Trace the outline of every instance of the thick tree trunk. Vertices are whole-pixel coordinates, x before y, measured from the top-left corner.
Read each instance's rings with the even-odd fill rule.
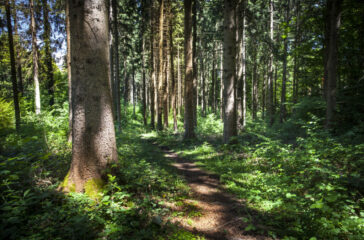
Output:
[[[9,0],[5,0],[6,16],[7,22],[8,36],[9,52],[10,56],[11,74],[13,93],[14,110],[15,116],[15,122],[16,130],[19,131],[20,129],[20,115],[19,98],[18,87],[17,85],[16,72],[15,57],[14,48],[13,33],[11,21],[11,13],[10,9]]]
[[[38,59],[39,61],[37,45],[36,30],[37,32],[35,19],[34,4],[34,0],[30,0],[30,10],[31,26],[30,24],[32,39],[32,44],[33,64],[33,79],[34,83],[35,99],[35,112],[36,114],[40,114],[41,110],[40,89],[39,84],[39,74]]]
[[[45,54],[45,62],[47,81],[47,85],[48,95],[50,96],[49,105],[53,107],[54,101],[54,91],[55,93],[54,86],[53,65],[51,47],[51,38],[50,40],[51,29],[49,19],[49,7],[47,1],[48,0],[42,0],[44,30],[43,35]]]
[[[69,1],[70,7],[70,20],[72,72],[72,90],[73,118],[72,161],[69,173],[66,177],[62,185],[63,191],[71,191],[82,192],[84,191],[92,197],[97,198],[96,194],[102,184],[102,179],[104,171],[108,164],[117,161],[117,157],[112,105],[111,87],[109,79],[109,36],[108,15],[107,2],[99,0],[86,0],[84,1]],[[89,25],[90,21],[94,24]]]
[[[235,64],[236,51],[235,38],[236,31],[235,20],[235,16],[236,0],[225,0],[224,19],[224,81],[224,114],[224,142],[229,144],[230,138],[237,135],[236,109],[235,92],[236,69]]]
[[[193,79],[194,81],[193,74],[193,54],[192,50],[193,46],[192,25],[192,2],[195,0],[184,0],[185,18],[184,23],[185,45],[185,104],[185,110],[184,119],[185,131],[184,138],[186,139],[195,138],[195,134],[194,129],[195,126],[194,121],[194,84]]]
[[[336,93],[337,63],[338,59],[337,55],[338,39],[338,32],[340,25],[341,10],[342,0],[333,0],[331,1],[327,1],[327,16],[326,21],[328,32],[326,32],[327,43],[326,50],[327,57],[325,65],[325,72],[327,72],[327,79],[324,79],[325,81],[326,105],[326,121],[325,128],[331,128],[333,124],[334,120],[334,116],[336,104]]]

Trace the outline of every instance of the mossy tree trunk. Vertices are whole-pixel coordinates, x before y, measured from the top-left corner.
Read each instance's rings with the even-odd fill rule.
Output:
[[[69,173],[62,186],[64,191],[87,192],[91,197],[95,197],[95,192],[102,184],[104,171],[109,164],[116,161],[117,157],[112,105],[111,87],[109,79],[109,31],[107,2],[99,0],[79,0],[77,1],[69,1],[71,45],[72,97],[73,122],[72,133],[72,161]]]

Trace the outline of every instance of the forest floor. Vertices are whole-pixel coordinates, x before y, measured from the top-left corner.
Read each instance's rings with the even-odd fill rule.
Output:
[[[183,205],[179,206],[174,203],[166,203],[167,207],[176,212],[183,211],[183,208],[189,208],[190,216],[174,216],[171,220],[172,223],[179,225],[185,229],[195,234],[202,235],[207,239],[216,240],[226,239],[231,240],[273,239],[269,237],[249,234],[250,224],[248,219],[255,219],[245,206],[243,200],[239,199],[228,193],[219,180],[219,176],[213,174],[201,169],[194,163],[178,155],[165,146],[157,146],[164,152],[164,156],[171,160],[172,164],[177,170],[180,175],[187,181],[191,191],[189,198],[185,199]],[[265,229],[265,227],[254,222],[255,228]],[[157,145],[157,143],[152,144]]]

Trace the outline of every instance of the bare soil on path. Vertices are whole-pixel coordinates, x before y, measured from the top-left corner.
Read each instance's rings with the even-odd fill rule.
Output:
[[[192,204],[201,214],[192,218],[192,219],[185,216],[173,217],[172,222],[177,223],[187,230],[194,233],[202,235],[207,239],[216,240],[255,240],[272,239],[268,237],[251,234],[252,233],[245,230],[251,223],[256,228],[264,229],[264,225],[260,227],[258,223],[247,222],[247,219],[253,220],[252,214],[249,213],[243,202],[230,194],[228,194],[219,180],[218,176],[209,173],[199,168],[192,162],[180,157],[175,153],[171,151],[166,147],[160,147],[165,154],[165,157],[169,158],[174,161],[173,165],[186,180],[192,192],[190,199],[183,200],[188,204]],[[168,207],[178,209],[178,206],[170,206]]]

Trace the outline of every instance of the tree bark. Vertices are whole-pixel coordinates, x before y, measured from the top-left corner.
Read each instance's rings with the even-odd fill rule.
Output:
[[[49,105],[53,107],[54,101],[54,91],[55,93],[54,86],[53,65],[51,47],[51,37],[50,39],[51,29],[49,19],[49,7],[47,1],[48,0],[42,0],[43,15],[43,19],[44,29],[43,36],[45,55],[45,62],[47,81],[47,85],[48,95],[50,96]]]
[[[39,61],[37,45],[36,30],[37,32],[36,25],[34,7],[34,0],[30,0],[30,10],[31,26],[30,24],[32,39],[32,44],[33,64],[33,79],[34,83],[35,99],[35,112],[36,114],[40,114],[41,110],[40,89],[39,84],[39,74],[38,59]]]
[[[8,36],[9,52],[10,56],[11,74],[13,93],[14,110],[15,116],[15,122],[16,130],[19,131],[20,129],[20,117],[19,96],[17,83],[16,74],[15,55],[14,51],[13,32],[11,21],[11,13],[10,9],[9,0],[5,0],[6,16],[7,22]]]
[[[114,96],[116,118],[117,124],[120,131],[121,129],[121,115],[120,94],[120,80],[119,59],[119,43],[118,22],[118,5],[116,0],[112,0],[113,16],[113,48],[115,61],[114,68]]]
[[[273,53],[274,39],[274,9],[273,0],[270,0],[269,6],[270,18],[270,37],[271,43],[269,60],[268,73],[268,78],[267,89],[268,93],[267,106],[268,117],[270,122],[270,125],[272,125],[274,121],[273,108],[273,67],[274,57]]]
[[[172,91],[172,106],[173,114],[174,130],[176,133],[178,129],[177,122],[177,85],[175,80],[174,67],[174,54],[173,49],[174,51],[173,36],[173,17],[172,19],[173,13],[171,9],[170,22],[169,40],[170,42],[170,68],[172,87],[171,85]]]
[[[281,93],[281,97],[280,116],[280,122],[282,123],[286,118],[286,92],[287,72],[287,65],[288,45],[288,34],[287,32],[284,39],[283,66],[282,86]],[[289,1],[286,1],[286,8],[285,21],[288,27],[289,21],[289,9],[290,11]]]
[[[194,0],[192,2],[192,12],[193,10],[192,17],[192,22],[193,42],[192,46],[193,64],[193,115],[193,121],[196,128],[197,125],[197,116],[198,96],[197,90],[198,86],[198,78],[197,53],[197,25],[197,5],[198,1]]]
[[[71,142],[72,140],[72,113],[73,115],[72,106],[72,97],[71,74],[71,45],[70,47],[71,42],[70,29],[70,24],[69,5],[69,1],[66,1],[66,20],[67,48],[67,63],[68,83],[68,91],[69,111],[69,124],[68,142]]]
[[[64,191],[68,191],[85,192],[91,196],[97,198],[96,194],[102,184],[102,179],[104,171],[108,164],[117,161],[117,157],[112,105],[111,87],[109,77],[110,66],[109,63],[109,44],[108,5],[106,1],[96,0],[69,1],[70,16],[70,20],[72,72],[72,99],[73,109],[72,160],[70,170],[62,185]]]
[[[149,80],[150,78],[150,102],[151,120],[150,124],[152,129],[156,128],[155,127],[155,79],[154,54],[154,14],[153,16],[154,10],[154,4],[152,0],[150,2],[150,40],[150,75]]]
[[[15,43],[16,55],[16,71],[18,75],[18,86],[19,94],[22,96],[24,92],[23,84],[22,69],[21,56],[21,52],[20,37],[18,31],[17,11],[16,9],[15,0],[13,0],[11,3],[12,12],[14,25],[14,32],[16,39]]]
[[[324,79],[326,83],[325,85],[326,101],[326,119],[325,128],[332,128],[335,113],[336,101],[337,61],[338,62],[337,50],[338,44],[338,31],[340,26],[341,10],[342,0],[333,0],[331,1],[327,1],[327,14],[326,23],[328,31],[326,35],[327,41],[326,51],[327,57],[325,67],[325,72],[327,72],[327,79]]]
[[[158,53],[158,93],[157,102],[158,110],[157,125],[157,129],[159,130],[163,130],[162,116],[163,110],[163,36],[164,14],[164,0],[159,0],[160,5],[159,8],[159,32]]]
[[[185,40],[184,38],[185,49],[185,106],[184,123],[185,127],[185,131],[184,138],[187,139],[195,138],[195,134],[194,130],[195,126],[194,121],[194,84],[193,79],[194,81],[193,74],[193,54],[192,50],[193,46],[192,25],[192,2],[195,0],[185,0],[184,3],[185,14],[184,27]]]
[[[257,64],[258,66],[257,59],[257,49],[255,49],[253,55],[253,63],[252,82],[252,119],[255,120],[257,119],[258,98],[258,81]]]
[[[236,109],[235,92],[236,69],[235,64],[236,51],[235,36],[236,32],[235,20],[235,16],[236,0],[225,0],[224,19],[224,71],[223,75],[224,79],[224,93],[223,91],[224,99],[224,131],[223,129],[224,137],[224,142],[229,143],[232,137],[237,135]]]

